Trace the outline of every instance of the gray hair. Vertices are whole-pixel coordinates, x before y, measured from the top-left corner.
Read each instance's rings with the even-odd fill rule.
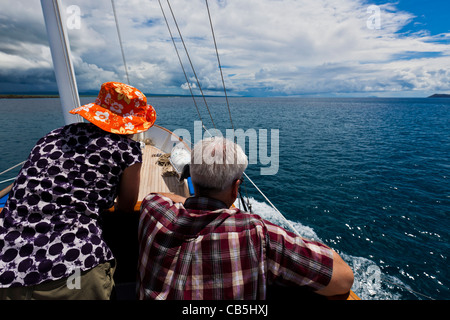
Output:
[[[220,191],[224,190],[232,185],[235,180],[240,178],[248,165],[248,160],[246,155],[239,145],[225,138],[216,136],[217,137],[207,138],[197,143],[191,153],[191,158],[190,171],[192,182],[202,188]]]

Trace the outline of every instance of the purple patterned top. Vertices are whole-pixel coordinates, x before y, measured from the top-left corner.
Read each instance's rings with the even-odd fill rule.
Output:
[[[139,144],[125,136],[108,133],[89,123],[76,123],[54,130],[38,141],[20,172],[13,186],[8,201],[0,215],[0,288],[35,285],[47,281],[68,277],[77,270],[85,271],[113,258],[113,254],[103,240],[99,220],[100,213],[112,206],[117,194],[121,174],[128,167],[143,160]]]

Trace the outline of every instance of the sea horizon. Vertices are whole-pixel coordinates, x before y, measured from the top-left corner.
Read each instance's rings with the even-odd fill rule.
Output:
[[[294,98],[306,98],[329,99],[415,99],[430,98],[435,99],[450,98],[450,94],[442,93],[435,93],[428,96],[376,96],[372,95],[364,96],[365,95],[355,96],[350,95],[346,96],[322,95],[308,95],[308,94],[273,96],[227,96],[229,98],[257,98],[268,99],[275,98],[273,99]],[[61,98],[58,92],[27,92],[25,93],[0,93],[0,99],[28,99],[51,98]],[[192,97],[192,95],[169,94],[143,93],[148,97]],[[88,97],[97,97],[98,92],[90,91],[88,92],[79,92],[79,98]],[[194,97],[199,98],[203,97],[210,98],[226,98],[225,95],[194,95]]]

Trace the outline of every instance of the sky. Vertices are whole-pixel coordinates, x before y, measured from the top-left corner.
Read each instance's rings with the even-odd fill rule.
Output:
[[[361,0],[208,0],[226,89],[229,96],[385,97],[425,97],[435,93],[450,93],[450,23],[448,18],[450,0],[399,0],[395,1]],[[158,0],[114,0],[128,71],[130,84],[149,94],[190,94],[189,89],[166,25]],[[0,93],[28,93],[57,92],[57,88],[40,0],[0,0]],[[109,81],[127,82],[111,0],[61,0],[71,48],[72,59],[80,92],[98,92],[102,83]],[[207,95],[224,95],[223,87],[206,7],[205,0],[169,0],[203,92]],[[161,0],[187,75],[195,94],[200,92],[175,26],[166,0]]]

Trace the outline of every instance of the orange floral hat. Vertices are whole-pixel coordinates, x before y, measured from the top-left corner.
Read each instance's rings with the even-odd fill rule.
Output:
[[[121,134],[133,134],[146,131],[155,123],[156,117],[156,113],[153,107],[147,104],[147,98],[141,91],[131,86],[117,82],[107,82],[102,85],[98,96],[95,103],[86,104],[70,111],[71,114],[78,114],[90,122],[104,130],[112,133]]]

